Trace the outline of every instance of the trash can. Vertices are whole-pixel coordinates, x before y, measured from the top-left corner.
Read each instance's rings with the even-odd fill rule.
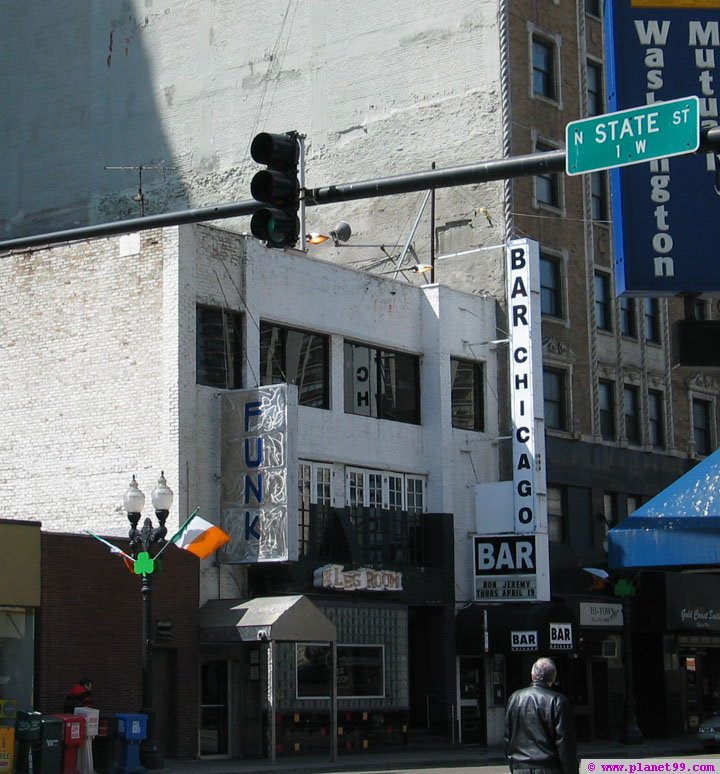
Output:
[[[143,714],[119,713],[117,717],[117,736],[121,743],[120,761],[117,770],[118,774],[140,774],[146,770],[140,763],[140,742],[147,738],[147,715]]]
[[[18,749],[16,761],[16,771],[29,774],[36,774],[40,771],[38,763],[38,757],[41,734],[41,713],[32,711],[17,710],[15,723],[16,729],[16,738],[18,745]]]
[[[46,715],[41,715],[41,735],[38,753],[37,771],[43,774],[59,774],[62,770],[63,748],[63,722],[58,718]]]
[[[119,756],[117,754],[117,719],[115,715],[108,715],[100,714],[98,722],[98,730],[97,734],[92,741],[95,770],[100,774],[114,774],[116,762]]]
[[[62,770],[64,774],[81,774],[78,768],[78,751],[80,747],[84,743],[86,735],[85,731],[86,719],[81,715],[69,714],[63,713],[52,716],[61,720],[63,724],[63,751]]]

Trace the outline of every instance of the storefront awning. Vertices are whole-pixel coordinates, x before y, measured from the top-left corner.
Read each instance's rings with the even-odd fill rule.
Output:
[[[630,515],[619,525],[608,532],[609,565],[616,568],[625,567],[639,568],[646,567],[705,566],[720,565],[720,451],[719,449]]]
[[[504,604],[495,606],[472,604],[457,612],[455,628],[457,655],[478,655],[485,652],[484,638],[486,623],[488,636],[487,652],[509,652],[513,650],[537,650],[539,654],[551,655],[553,651],[573,650],[576,645],[576,621],[571,611],[562,601]],[[528,633],[536,632],[536,647],[531,647],[531,638]],[[522,638],[519,633],[527,633]]]
[[[200,609],[200,634],[202,642],[222,642],[295,641],[336,642],[336,627],[310,599],[301,595],[291,596],[264,597],[247,600],[231,599],[210,600]]]

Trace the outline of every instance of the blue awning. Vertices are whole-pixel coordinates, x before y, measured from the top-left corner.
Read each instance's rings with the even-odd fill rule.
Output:
[[[619,525],[609,530],[608,537],[609,563],[611,567],[664,567],[720,565],[720,450],[717,450],[700,463],[630,515]]]

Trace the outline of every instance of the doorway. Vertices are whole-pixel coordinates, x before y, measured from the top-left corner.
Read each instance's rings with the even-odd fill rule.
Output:
[[[200,737],[199,744],[200,758],[229,757],[229,662],[224,659],[204,661],[201,666],[201,712],[199,733]]]
[[[460,743],[468,745],[485,745],[487,738],[486,730],[485,697],[485,684],[483,664],[483,658],[479,656],[460,656],[458,660],[459,694]]]

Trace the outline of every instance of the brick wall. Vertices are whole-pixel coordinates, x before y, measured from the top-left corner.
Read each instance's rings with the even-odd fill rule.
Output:
[[[36,709],[45,713],[62,711],[64,698],[71,685],[83,676],[93,678],[95,706],[103,713],[140,712],[142,705],[142,627],[143,605],[140,576],[131,574],[120,558],[113,555],[99,542],[88,536],[53,533],[42,533],[42,602],[37,621]],[[153,631],[157,620],[172,621],[172,639],[155,647],[174,652],[170,661],[173,666],[172,685],[164,690],[155,689],[155,707],[161,706],[166,693],[174,698],[175,714],[170,720],[176,727],[174,748],[168,750],[169,757],[192,758],[197,753],[198,703],[197,643],[198,587],[198,564],[195,556],[171,546],[164,554],[162,571],[153,577]],[[127,549],[127,541],[111,540]]]

